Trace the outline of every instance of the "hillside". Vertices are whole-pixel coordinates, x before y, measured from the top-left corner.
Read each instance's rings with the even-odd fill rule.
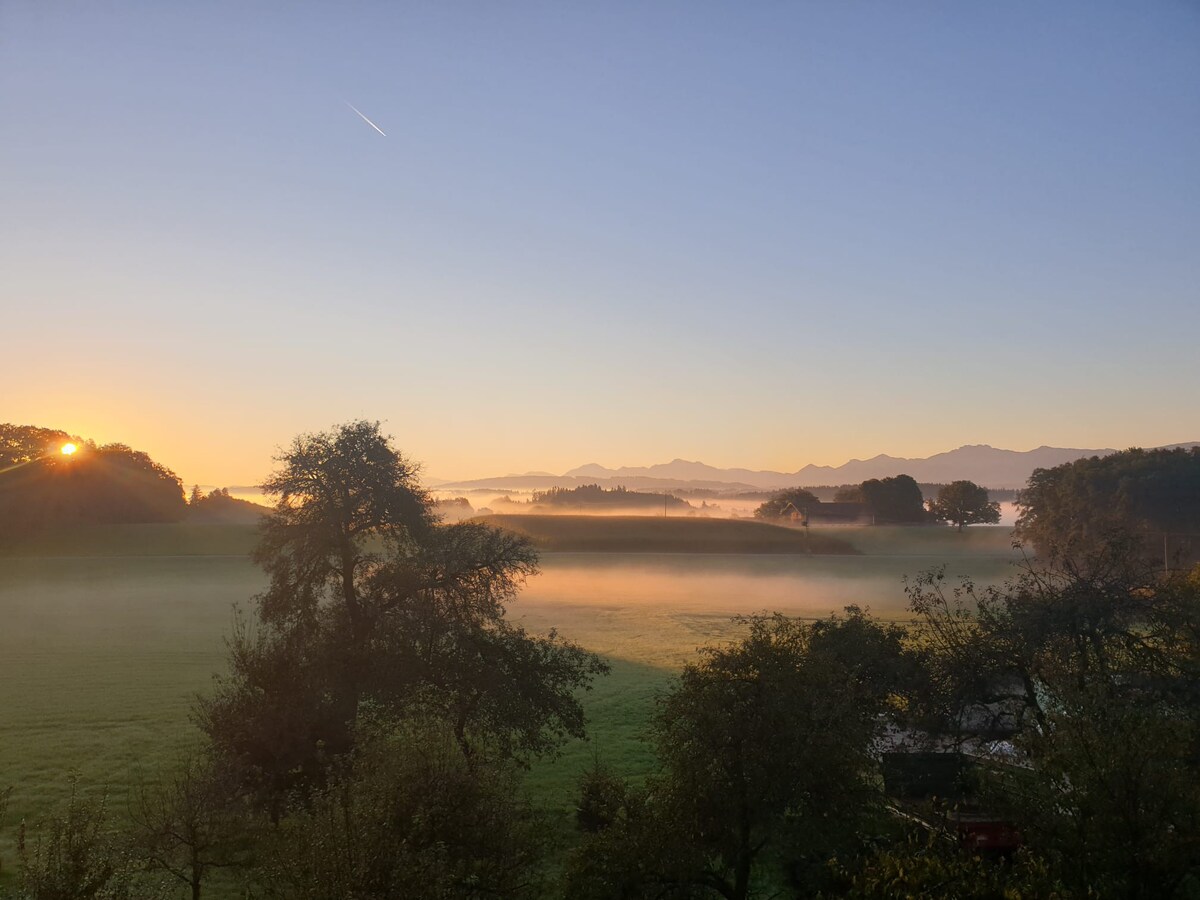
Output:
[[[262,518],[272,512],[269,507],[230,496],[228,492],[223,490],[217,490],[202,498],[193,500],[189,503],[184,521],[195,524],[236,524],[257,525]]]
[[[175,522],[183,518],[186,510],[182,486],[176,474],[144,453],[119,443],[100,446],[48,429],[0,424],[0,534],[17,535],[44,527],[83,524],[114,524]]]

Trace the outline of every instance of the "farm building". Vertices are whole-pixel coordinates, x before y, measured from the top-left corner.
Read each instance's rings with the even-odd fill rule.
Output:
[[[814,524],[873,524],[874,513],[871,507],[867,504],[859,502],[822,502],[809,507],[809,521]]]
[[[979,766],[998,764],[979,760],[962,752],[887,752],[882,755],[881,766],[885,787],[897,814],[932,831],[953,834],[962,846],[974,852],[1010,853],[1021,845],[1021,836],[1013,825],[980,805],[974,789],[975,773]]]

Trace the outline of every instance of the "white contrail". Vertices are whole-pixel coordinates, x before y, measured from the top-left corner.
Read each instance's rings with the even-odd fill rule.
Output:
[[[352,104],[346,101],[347,105],[370,126],[381,135],[386,137],[386,133],[381,129],[372,121]]]

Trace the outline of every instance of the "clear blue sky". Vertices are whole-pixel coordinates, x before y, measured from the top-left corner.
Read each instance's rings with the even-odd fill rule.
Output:
[[[1139,3],[703,3],[157,3],[8,0],[0,8],[0,277],[5,351],[0,356],[0,420],[42,424],[144,448],[190,481],[233,484],[262,477],[273,449],[296,433],[359,417],[382,419],[404,449],[440,477],[697,458],[713,464],[783,469],[877,454],[924,455],[960,445],[1120,447],[1200,440],[1200,4],[1179,0]],[[349,101],[387,132],[379,136],[346,106]]]

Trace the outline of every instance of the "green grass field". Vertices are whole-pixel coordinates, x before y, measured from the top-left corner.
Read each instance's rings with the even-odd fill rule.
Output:
[[[0,784],[15,787],[8,825],[37,815],[65,798],[65,773],[76,768],[93,790],[108,786],[114,811],[123,812],[128,788],[168,764],[197,737],[188,717],[191,697],[209,687],[213,674],[224,669],[224,636],[230,632],[235,603],[248,610],[265,579],[246,557],[255,537],[248,527],[177,525],[95,529],[38,538],[0,552]],[[960,535],[949,529],[840,528],[830,535],[863,555],[775,553],[549,552],[510,613],[535,631],[553,628],[611,659],[614,672],[585,696],[592,740],[570,744],[559,759],[535,765],[528,782],[536,801],[565,815],[579,774],[597,757],[624,774],[640,777],[652,770],[653,760],[641,738],[656,694],[699,646],[733,638],[732,614],[767,610],[821,617],[854,602],[890,619],[906,617],[902,577],[945,561],[951,574],[968,575],[982,582],[1002,580],[1015,560],[1005,528],[977,528]],[[13,827],[0,834],[0,864],[12,865]]]
[[[686,553],[793,554],[809,553],[832,554],[854,554],[857,550],[830,530],[813,529],[809,536],[802,530],[753,520],[644,516],[532,515],[498,514],[480,517],[476,520],[524,535],[540,550],[550,552]]]

